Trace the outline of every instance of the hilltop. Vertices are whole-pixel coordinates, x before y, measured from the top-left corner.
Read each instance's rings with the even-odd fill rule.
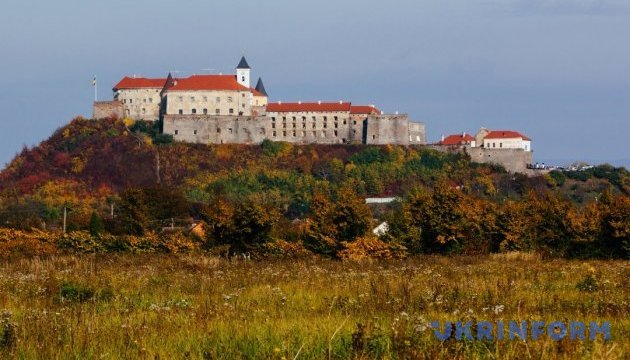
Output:
[[[171,136],[160,134],[159,123],[136,122],[112,118],[97,120],[76,118],[36,147],[23,149],[0,174],[0,219],[6,227],[60,229],[64,210],[70,210],[66,225],[71,229],[92,229],[95,223],[104,222],[104,231],[119,235],[132,234],[141,235],[156,230],[168,219],[204,219],[215,232],[205,236],[212,243],[250,249],[252,244],[266,243],[275,239],[303,244],[312,251],[335,255],[344,248],[337,243],[348,243],[364,237],[377,222],[388,221],[391,226],[387,241],[415,251],[498,251],[502,249],[532,249],[543,245],[536,243],[545,226],[561,226],[559,237],[568,241],[602,239],[605,217],[617,205],[622,214],[620,239],[627,238],[628,217],[624,214],[630,188],[630,175],[626,169],[603,165],[584,171],[556,172],[536,177],[508,173],[499,166],[472,163],[464,154],[439,152],[421,146],[371,145],[302,145],[265,141],[260,145],[208,145],[174,142]],[[398,196],[403,201],[377,207],[365,206],[364,197]],[[532,209],[559,215],[558,224],[542,224]],[[516,229],[506,214],[531,221]],[[592,218],[595,209],[600,222],[592,225],[579,223]],[[524,234],[530,230],[531,243],[519,243]],[[473,238],[482,243],[467,242]]]

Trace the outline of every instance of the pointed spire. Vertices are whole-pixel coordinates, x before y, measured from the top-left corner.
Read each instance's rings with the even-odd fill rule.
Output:
[[[268,95],[265,88],[263,83],[262,78],[259,77],[257,84],[255,88],[255,90],[259,92],[265,96],[269,96]]]
[[[251,69],[246,60],[244,56],[243,55],[239,63],[236,68],[237,69]]]

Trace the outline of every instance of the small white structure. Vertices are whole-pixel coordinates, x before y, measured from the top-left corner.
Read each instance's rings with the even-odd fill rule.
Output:
[[[382,204],[394,202],[397,199],[394,197],[384,197],[382,198],[365,198],[366,204]]]
[[[375,234],[375,235],[379,237],[384,235],[389,231],[389,227],[387,223],[388,222],[383,222],[380,224],[371,231]]]
[[[522,149],[525,151],[531,151],[531,139],[524,135],[516,131],[506,130],[494,130],[488,132],[483,138],[483,147],[490,149]]]

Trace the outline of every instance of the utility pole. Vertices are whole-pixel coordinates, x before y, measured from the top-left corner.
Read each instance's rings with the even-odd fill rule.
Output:
[[[114,204],[112,201],[110,204],[110,215],[111,219],[114,219]]]
[[[67,208],[65,205],[63,211],[63,232],[65,235],[66,231],[67,215]]]
[[[159,186],[161,182],[160,173],[160,159],[159,148],[158,150],[156,146],[156,171],[157,183]]]

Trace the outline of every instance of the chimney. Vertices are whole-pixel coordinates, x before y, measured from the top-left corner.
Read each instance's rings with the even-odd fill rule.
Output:
[[[280,101],[278,101],[278,104],[281,105],[283,103]]]
[[[340,99],[339,104],[343,104],[343,101],[341,100]]]
[[[441,141],[442,143],[445,139],[445,137],[443,134],[441,137]]]
[[[466,136],[466,132],[465,131],[462,133],[462,137],[465,137]]]
[[[297,104],[300,104],[301,106],[302,102],[301,100],[297,102],[299,103]]]
[[[320,99],[318,102],[318,105],[322,105],[320,104],[322,103]]]

